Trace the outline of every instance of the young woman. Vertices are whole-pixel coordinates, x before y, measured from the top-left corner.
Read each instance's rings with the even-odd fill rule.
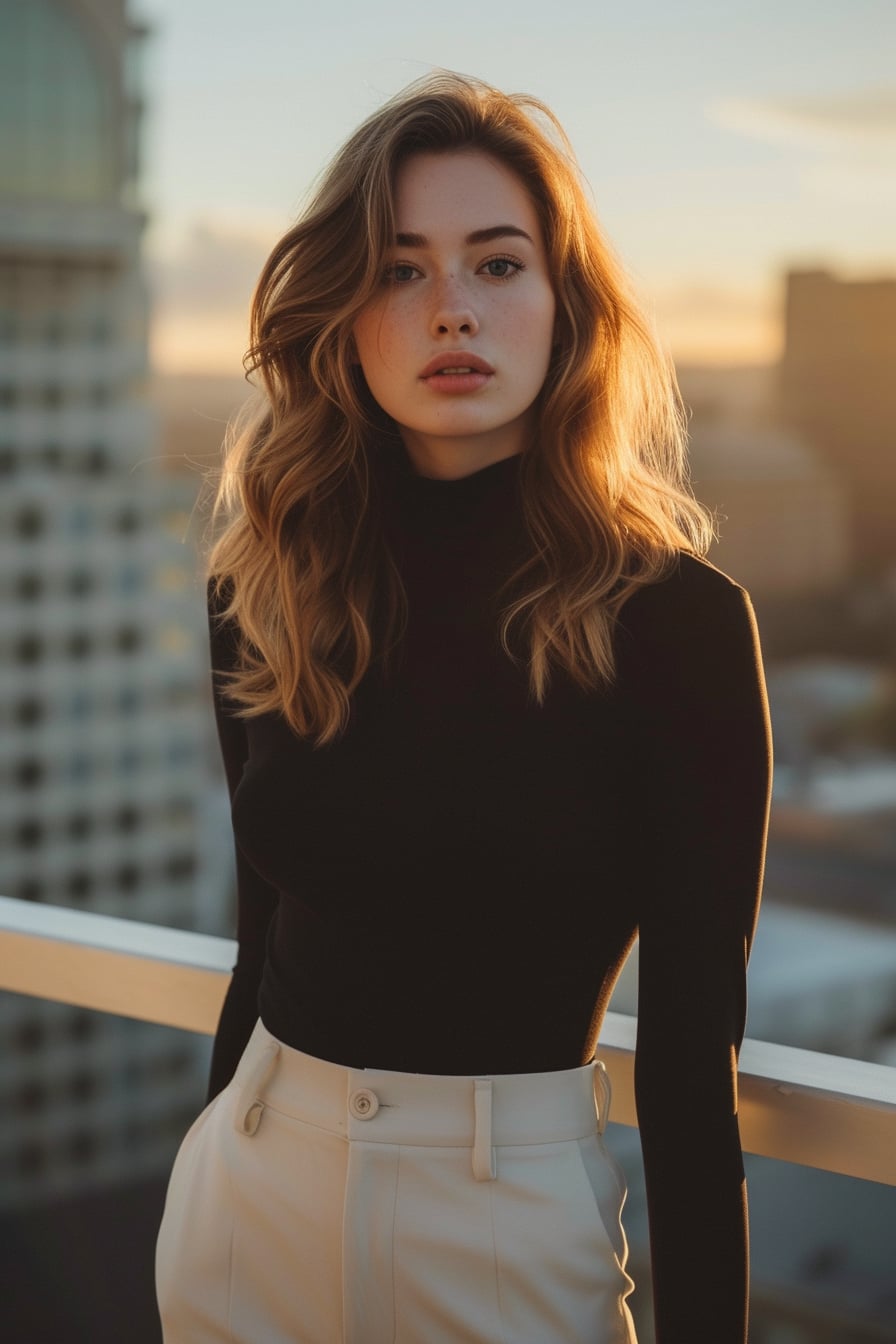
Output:
[[[274,249],[255,294],[249,362],[263,384],[262,408],[230,448],[220,493],[227,524],[211,556],[209,595],[217,719],[232,799],[239,879],[239,954],[215,1043],[209,1104],[184,1141],[172,1176],[158,1250],[159,1297],[167,1344],[386,1344],[633,1344],[619,1173],[602,1144],[607,1092],[594,1054],[606,1001],[637,934],[641,933],[636,1093],[647,1180],[658,1342],[742,1344],[746,1330],[747,1214],[737,1121],[736,1060],[745,1022],[745,971],[760,891],[769,778],[768,720],[751,606],[742,589],[703,560],[710,528],[685,485],[683,422],[673,374],[636,307],[589,209],[564,134],[541,103],[441,73],[414,85],[370,118],[336,156],[304,216]]]

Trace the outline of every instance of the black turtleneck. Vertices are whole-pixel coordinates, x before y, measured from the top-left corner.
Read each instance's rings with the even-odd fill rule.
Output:
[[[709,564],[683,554],[669,578],[637,591],[623,609],[616,631],[615,687],[584,694],[558,673],[542,708],[531,701],[525,668],[512,663],[498,641],[499,589],[527,552],[514,457],[453,482],[402,474],[389,487],[388,537],[407,591],[409,615],[399,663],[388,681],[372,671],[355,696],[349,728],[338,742],[318,750],[294,736],[277,714],[242,721],[218,687],[215,706],[233,807],[239,878],[239,956],[215,1043],[210,1096],[227,1084],[258,1014],[275,1037],[298,1049],[348,1066],[465,1074],[542,1071],[576,1066],[591,1059],[614,980],[640,931],[640,979],[636,1087],[649,1205],[658,1344],[740,1344],[745,1335],[746,1247],[743,1174],[736,1116],[735,1058],[745,1026],[745,966],[759,902],[769,781],[768,723],[755,628],[746,593]],[[210,614],[213,669],[233,667],[234,633]]]

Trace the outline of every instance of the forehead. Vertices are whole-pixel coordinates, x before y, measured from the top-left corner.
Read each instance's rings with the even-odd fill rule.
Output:
[[[394,204],[397,231],[419,233],[431,237],[456,232],[465,234],[500,223],[518,225],[540,242],[541,232],[537,211],[531,196],[516,173],[495,158],[476,149],[439,153],[422,152],[413,154],[400,165],[395,177]]]

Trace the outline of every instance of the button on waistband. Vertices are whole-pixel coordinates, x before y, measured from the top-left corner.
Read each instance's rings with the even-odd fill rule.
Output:
[[[375,1093],[365,1088],[354,1091],[349,1098],[349,1110],[354,1117],[361,1120],[368,1120],[373,1118],[379,1110],[379,1101]]]

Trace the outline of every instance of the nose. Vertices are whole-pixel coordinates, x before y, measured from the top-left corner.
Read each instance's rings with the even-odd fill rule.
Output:
[[[463,285],[453,278],[447,277],[439,286],[435,294],[431,318],[431,327],[433,335],[454,337],[459,336],[473,336],[479,331],[479,324],[468,293]]]

